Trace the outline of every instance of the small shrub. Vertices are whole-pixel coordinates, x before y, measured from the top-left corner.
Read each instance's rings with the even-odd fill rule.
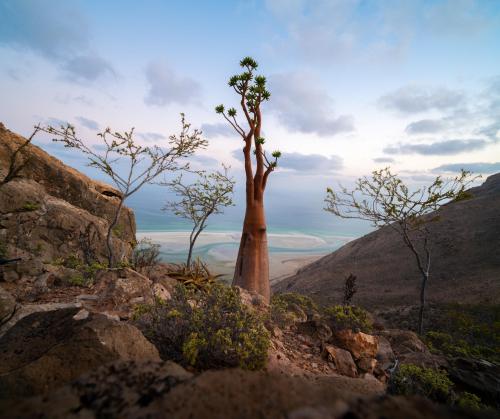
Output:
[[[346,277],[344,282],[343,297],[342,304],[345,306],[350,306],[353,298],[357,291],[357,287],[356,282],[357,277],[351,273],[348,277]]]
[[[71,269],[78,269],[84,264],[82,259],[79,258],[76,253],[74,253],[65,258],[63,262],[63,266],[64,266]]]
[[[156,266],[160,261],[160,245],[152,242],[151,239],[145,238],[137,243],[133,251],[131,260],[131,264],[136,271],[149,273],[152,267]]]
[[[271,320],[282,327],[293,323],[299,319],[303,315],[309,315],[318,311],[318,307],[311,298],[297,293],[284,293],[282,294],[274,294],[271,299]]]
[[[123,237],[124,231],[124,226],[120,225],[116,225],[112,230],[112,232],[116,237],[121,238]]]
[[[68,281],[69,285],[80,286],[89,286],[93,284],[96,276],[97,272],[107,269],[107,264],[101,263],[95,261],[89,264],[85,264],[76,254],[70,254],[67,258],[63,259],[59,258],[53,261],[52,260],[52,264],[66,267],[72,269],[79,271],[75,274]]]
[[[461,393],[456,402],[457,406],[464,409],[473,410],[480,410],[486,407],[482,405],[481,400],[477,395],[468,392],[464,392],[462,393]]]
[[[174,278],[187,287],[197,289],[203,289],[212,285],[222,275],[215,275],[211,273],[207,265],[198,258],[188,266],[186,264],[170,265],[167,273],[170,277]]]
[[[163,359],[168,359],[200,369],[236,367],[252,370],[260,369],[265,366],[269,344],[269,334],[257,314],[251,312],[242,304],[238,289],[216,283],[201,291],[190,289],[180,284],[175,289],[170,300],[166,301],[157,300],[153,305],[140,305],[135,312],[136,322],[145,335],[158,349]]]
[[[434,401],[442,403],[450,402],[452,399],[452,393],[453,383],[448,377],[447,373],[442,371],[436,370],[429,368],[424,368],[411,364],[401,365],[401,366],[392,376],[389,385],[389,390],[392,394],[403,395],[418,395],[426,397]]]
[[[334,305],[324,309],[324,315],[329,323],[331,328],[336,330],[349,329],[358,329],[363,332],[367,333],[371,332],[373,325],[368,313],[368,312],[360,307],[354,306]]]
[[[35,211],[39,209],[40,207],[41,206],[37,203],[28,201],[24,203],[24,204],[20,209],[19,207],[18,212],[24,212]]]
[[[68,278],[68,283],[73,286],[78,286],[82,287],[87,286],[87,283],[83,275],[79,272],[72,275]]]
[[[433,316],[432,330],[425,335],[424,339],[431,351],[453,357],[458,356],[469,358],[482,359],[495,363],[500,363],[500,305],[474,304],[450,304]]]
[[[481,351],[479,351],[477,347],[471,346],[463,339],[454,339],[449,333],[431,331],[425,334],[424,340],[431,351],[435,353],[441,353],[455,357],[455,356],[469,358],[476,358],[481,357]]]
[[[92,264],[86,265],[81,266],[80,268],[86,280],[89,285],[94,282],[96,274],[100,271],[102,270],[106,270],[107,268],[107,264],[102,263],[98,262],[93,262]]]

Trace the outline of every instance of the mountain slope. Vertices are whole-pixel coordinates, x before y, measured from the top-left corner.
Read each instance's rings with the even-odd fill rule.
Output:
[[[105,243],[106,232],[118,205],[120,192],[108,185],[91,179],[48,154],[33,144],[25,149],[27,155],[19,156],[19,161],[28,161],[18,177],[0,187],[0,249],[6,258],[22,258],[21,262],[4,269],[3,276],[13,281],[23,276],[34,277],[46,271],[44,266],[63,258],[76,257],[89,263],[106,260],[107,250]],[[113,239],[113,246],[118,256],[130,254],[135,240],[135,217],[131,210],[124,207],[119,218],[118,228]],[[4,178],[7,172],[12,154],[27,140],[9,130],[0,122],[0,179]]]
[[[490,176],[481,186],[468,190],[472,195],[471,199],[447,204],[438,211],[440,220],[430,224],[433,240],[431,274],[428,286],[428,300],[436,302],[494,302],[500,300],[500,173]],[[274,286],[274,292],[292,291],[311,295],[321,303],[328,304],[341,302],[344,278],[350,273],[357,275],[358,291],[353,302],[369,308],[380,308],[416,304],[418,300],[419,275],[414,258],[397,233],[386,227],[351,242],[336,251],[301,269],[294,275],[285,279]]]

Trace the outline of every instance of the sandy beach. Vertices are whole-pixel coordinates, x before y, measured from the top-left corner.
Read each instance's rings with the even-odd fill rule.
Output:
[[[269,233],[268,238],[270,257],[270,272],[271,282],[277,282],[281,279],[294,274],[297,270],[331,252],[347,242],[352,238],[335,236],[325,237],[320,237],[316,235],[296,233]],[[231,277],[233,272],[240,238],[240,232],[205,232],[197,239],[194,255],[202,258],[215,273],[222,274],[227,280]],[[168,232],[137,232],[138,239],[149,238],[155,243],[160,244],[162,257],[165,261],[176,262],[183,262],[187,254],[189,232],[177,231]]]

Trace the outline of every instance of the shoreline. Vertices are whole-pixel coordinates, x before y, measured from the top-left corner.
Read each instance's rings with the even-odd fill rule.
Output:
[[[298,233],[268,233],[269,255],[269,267],[271,284],[275,284],[287,277],[293,275],[301,268],[332,252],[354,238],[353,237],[331,236],[322,237],[314,234]],[[239,231],[220,231],[216,232],[203,232],[199,237],[195,246],[194,257],[199,257],[205,261],[210,269],[227,280],[232,277],[241,235]],[[147,237],[160,246],[160,253],[163,260],[175,263],[182,263],[187,255],[189,231],[138,231],[136,236],[139,240]]]

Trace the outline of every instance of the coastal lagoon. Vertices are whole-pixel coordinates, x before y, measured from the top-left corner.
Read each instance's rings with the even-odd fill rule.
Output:
[[[269,195],[266,212],[270,258],[270,276],[273,281],[292,274],[302,266],[334,251],[346,243],[367,233],[373,229],[366,223],[355,220],[343,220],[323,211],[323,193],[321,188],[311,187],[310,191],[300,198],[281,194],[279,188]],[[164,261],[176,263],[186,262],[191,224],[167,211],[160,210],[168,200],[176,198],[167,193],[167,189],[149,184],[140,194],[131,197],[127,204],[135,211],[139,239],[147,237],[161,246],[161,256]],[[215,215],[209,219],[209,226],[199,237],[194,248],[194,257],[199,257],[208,264],[214,273],[222,274],[227,279],[232,278],[238,250],[244,213],[244,191],[237,186],[235,196],[236,205],[225,209],[224,214]],[[270,185],[271,192],[274,185]]]
[[[270,259],[270,276],[272,281],[276,281],[295,272],[299,268],[337,249],[355,237],[296,233],[276,233],[270,232],[268,236]],[[214,273],[222,274],[225,279],[231,278],[233,272],[239,245],[241,233],[236,231],[209,231],[201,234],[197,240],[194,252],[194,257],[200,257]],[[139,231],[137,235],[138,239],[148,238],[161,246],[161,256],[163,260],[175,263],[185,262],[187,256],[189,237],[189,231]]]

